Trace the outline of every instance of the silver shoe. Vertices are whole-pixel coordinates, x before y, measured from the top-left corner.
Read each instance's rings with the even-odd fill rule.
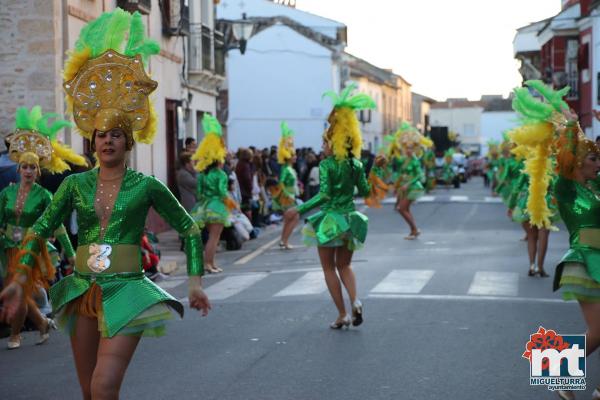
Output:
[[[12,350],[20,348],[21,344],[21,339],[22,339],[20,335],[15,336],[17,337],[10,337],[7,343],[7,348],[8,350]]]
[[[345,315],[344,319],[339,319],[330,324],[330,328],[333,329],[339,330],[343,327],[349,328],[350,324],[351,324],[351,320],[349,315]]]
[[[363,322],[363,306],[360,300],[357,299],[352,306],[352,325],[354,326],[358,326],[362,324]]]
[[[47,327],[45,331],[44,332],[40,331],[40,338],[36,343],[36,345],[41,345],[48,341],[48,340],[50,336],[50,330],[52,329],[56,330],[58,328],[57,327],[53,319],[47,318]]]
[[[556,392],[560,399],[565,400],[575,400],[576,398],[574,392],[569,390],[559,390]]]

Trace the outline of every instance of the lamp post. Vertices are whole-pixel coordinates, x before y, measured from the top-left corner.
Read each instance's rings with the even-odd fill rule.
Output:
[[[241,55],[245,54],[248,39],[252,36],[254,29],[254,24],[252,21],[248,20],[245,13],[242,14],[242,19],[232,22],[232,34],[235,40],[239,42],[239,48]]]

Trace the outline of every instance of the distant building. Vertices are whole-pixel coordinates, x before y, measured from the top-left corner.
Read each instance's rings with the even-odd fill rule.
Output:
[[[295,146],[321,148],[322,134],[327,125],[327,119],[331,106],[330,100],[320,98],[326,90],[339,91],[346,79],[342,78],[343,67],[342,56],[346,43],[346,26],[341,23],[290,7],[291,4],[279,4],[265,0],[247,0],[243,1],[221,0],[216,8],[219,20],[259,19],[266,25],[248,40],[245,55],[236,50],[230,50],[227,54],[227,80],[224,95],[227,99],[225,117],[228,147],[232,149],[252,145],[260,148],[278,144],[280,134],[280,121],[285,120],[296,133]]]
[[[458,139],[461,143],[462,147],[472,153],[480,153],[482,145],[481,122],[481,117],[486,103],[482,101],[470,101],[466,99],[448,99],[445,101],[435,103],[431,105],[430,115],[431,127],[447,127],[449,131],[459,134]]]
[[[412,92],[412,123],[423,133],[429,132],[430,126],[430,110],[432,104],[436,103],[436,100],[420,94]]]
[[[358,116],[361,123],[364,148],[376,152],[383,143],[383,136],[392,133],[398,128],[400,121],[412,121],[411,86],[404,78],[390,70],[377,67],[364,60],[344,52],[344,59],[345,67],[349,69],[350,80],[358,82],[359,91],[372,97],[377,105],[377,110],[361,110]]]

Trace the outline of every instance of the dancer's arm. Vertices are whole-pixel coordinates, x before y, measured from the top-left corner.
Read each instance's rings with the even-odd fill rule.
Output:
[[[322,162],[319,166],[319,170],[320,188],[319,193],[312,198],[308,201],[298,206],[296,210],[300,214],[304,214],[326,202],[330,199],[329,172],[328,167],[326,162]]]

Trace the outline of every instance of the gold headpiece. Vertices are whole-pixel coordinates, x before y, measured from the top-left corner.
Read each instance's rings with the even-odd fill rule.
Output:
[[[133,140],[145,143],[152,143],[157,126],[155,112],[148,96],[156,89],[158,84],[147,75],[143,67],[149,55],[159,53],[158,43],[145,38],[143,22],[139,13],[130,14],[118,8],[115,11],[103,14],[83,28],[75,48],[65,65],[64,78],[64,87],[75,122],[83,136],[91,140],[94,130],[105,131],[115,128],[120,128]],[[129,29],[127,44],[122,50],[127,29]]]
[[[18,108],[16,114],[16,131],[7,138],[9,145],[9,158],[19,164],[24,162],[37,165],[53,173],[60,173],[70,168],[66,161],[76,165],[86,165],[85,159],[75,153],[69,148],[59,143],[56,139],[57,132],[65,127],[73,125],[67,120],[56,120],[52,123],[48,123],[51,118],[55,118],[57,114],[50,113],[42,114],[41,106],[34,106],[31,111],[24,107]]]

